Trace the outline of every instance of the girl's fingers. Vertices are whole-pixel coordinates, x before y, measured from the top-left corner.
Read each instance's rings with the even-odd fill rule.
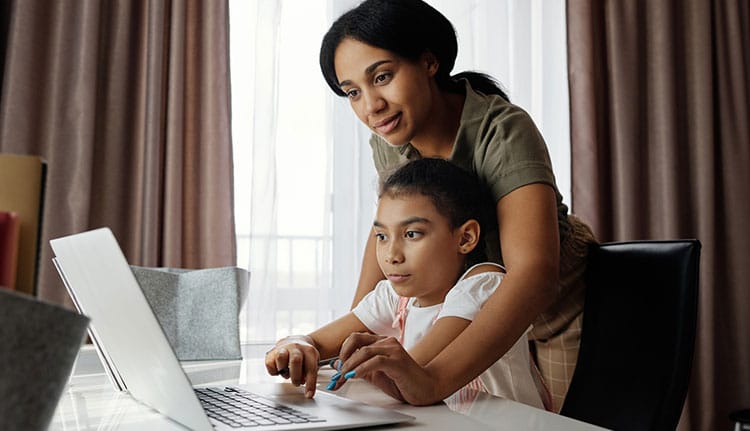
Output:
[[[280,370],[288,369],[289,353],[287,349],[283,348],[279,348],[272,352],[270,356],[272,356],[273,364],[272,369],[268,371],[274,375],[278,375]],[[288,378],[288,374],[283,377]]]
[[[298,386],[304,383],[304,356],[302,352],[298,349],[290,349],[289,356],[289,372],[291,383]]]
[[[272,350],[268,351],[265,356],[264,363],[268,373],[271,375],[278,375],[278,369],[276,363],[276,352],[273,348]]]
[[[304,378],[305,388],[305,396],[308,398],[312,398],[315,392],[317,380],[318,366],[318,355],[314,355],[310,354],[305,356],[304,360],[305,374]]]

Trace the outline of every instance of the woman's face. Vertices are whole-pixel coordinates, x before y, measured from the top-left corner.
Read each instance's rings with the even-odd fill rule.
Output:
[[[426,55],[418,62],[408,60],[393,53],[346,37],[336,49],[334,57],[335,70],[341,89],[345,92],[356,115],[364,123],[375,133],[382,137],[392,145],[400,146],[410,142],[419,135],[430,117],[435,90],[434,77],[438,65],[431,56]]]

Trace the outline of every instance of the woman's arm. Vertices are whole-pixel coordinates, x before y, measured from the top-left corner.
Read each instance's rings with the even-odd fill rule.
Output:
[[[372,229],[365,247],[360,276],[354,298],[351,307],[352,310],[361,300],[366,294],[373,290],[377,283],[385,278],[377,262],[376,253],[376,243],[374,239],[374,232]]]
[[[534,320],[556,300],[559,269],[559,238],[555,194],[550,186],[543,184],[531,184],[514,190],[498,202],[497,211],[504,264],[507,270],[502,283],[504,287],[493,293],[472,322],[426,366],[422,367],[385,340],[370,339],[366,336],[350,337],[342,348],[341,355],[344,360],[342,372],[356,371],[357,376],[365,377],[369,372],[387,376],[398,389],[400,398],[414,405],[431,404],[442,400],[480,374],[506,353]]]
[[[427,372],[438,377],[438,393],[444,396],[449,395],[486,369],[508,351],[534,320],[556,300],[558,291],[559,263],[559,235],[555,194],[551,186],[539,183],[521,187],[508,194],[497,203],[497,212],[500,240],[506,273],[502,283],[503,288],[492,294],[469,326],[427,366]]]
[[[451,316],[439,319],[428,332],[409,352],[412,357],[419,365],[424,366],[434,359],[442,350],[464,330],[469,326],[470,321],[459,317]]]

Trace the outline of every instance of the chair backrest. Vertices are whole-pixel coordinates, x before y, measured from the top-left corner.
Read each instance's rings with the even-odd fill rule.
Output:
[[[652,430],[675,429],[679,420],[688,388],[696,331],[700,242],[696,240],[677,240],[673,241],[643,241],[612,243],[591,246],[585,278],[587,283],[579,359],[560,414],[616,430]]]
[[[46,173],[46,163],[40,157],[29,155],[0,154],[0,211],[13,212],[17,214],[20,220],[20,232],[18,243],[16,279],[15,286],[7,286],[23,293],[35,295],[37,290],[37,280],[39,261],[40,242]]]

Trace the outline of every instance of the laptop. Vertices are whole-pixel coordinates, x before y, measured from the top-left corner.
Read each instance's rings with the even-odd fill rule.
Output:
[[[180,424],[194,430],[229,429],[277,430],[353,428],[407,422],[415,418],[392,410],[368,405],[318,390],[313,400],[305,398],[302,390],[288,383],[277,383],[208,388],[193,388],[139,286],[112,232],[107,227],[78,234],[51,240],[55,265],[79,312],[91,317],[91,334],[107,371],[121,389],[128,391],[131,396]]]

